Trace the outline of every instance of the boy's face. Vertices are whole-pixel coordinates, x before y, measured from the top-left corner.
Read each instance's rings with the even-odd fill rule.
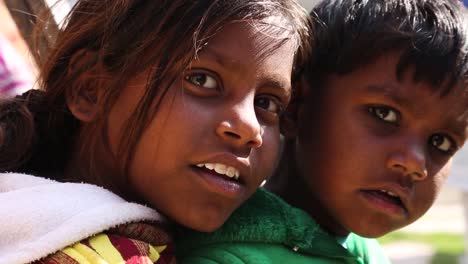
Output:
[[[460,84],[446,96],[442,97],[426,83],[417,83],[413,82],[411,69],[407,71],[400,82],[395,75],[399,54],[393,53],[378,59],[373,63],[348,74],[330,76],[320,90],[324,92],[319,96],[312,96],[299,112],[299,133],[297,145],[299,167],[306,183],[308,196],[305,201],[308,210],[323,227],[335,234],[344,235],[350,232],[369,237],[376,237],[409,224],[423,215],[433,203],[448,175],[452,156],[464,143],[468,134],[468,98]]]

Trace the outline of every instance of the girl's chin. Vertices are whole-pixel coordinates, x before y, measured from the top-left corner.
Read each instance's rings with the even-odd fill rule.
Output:
[[[187,226],[191,229],[201,232],[207,232],[207,233],[216,231],[218,229],[222,226],[225,221],[219,221],[215,223],[209,223],[204,222],[197,225],[195,225]]]
[[[197,215],[196,219],[189,219],[185,218],[178,221],[176,220],[177,223],[181,224],[186,227],[200,232],[213,232],[220,228],[229,218],[230,214],[226,214],[201,214]]]

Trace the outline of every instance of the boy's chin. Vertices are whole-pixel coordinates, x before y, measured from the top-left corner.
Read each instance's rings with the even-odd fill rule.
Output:
[[[369,238],[378,238],[383,236],[395,230],[390,230],[392,231],[376,232],[353,232],[356,234],[362,237]]]
[[[358,227],[350,229],[350,232],[354,233],[362,237],[369,238],[378,238],[397,230],[407,225],[397,226],[387,226],[383,225],[380,223],[369,223],[364,227]]]

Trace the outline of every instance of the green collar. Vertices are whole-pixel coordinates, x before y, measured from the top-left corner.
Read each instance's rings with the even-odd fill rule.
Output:
[[[297,208],[291,206],[277,196],[263,189],[259,189],[246,203],[233,213],[229,220],[218,230],[209,234],[181,228],[176,236],[177,246],[177,250],[183,251],[218,243],[253,242],[277,244],[281,244],[304,254],[308,254],[338,258],[343,258],[355,262],[356,258],[338,243],[334,237],[323,231],[315,221],[305,212]]]

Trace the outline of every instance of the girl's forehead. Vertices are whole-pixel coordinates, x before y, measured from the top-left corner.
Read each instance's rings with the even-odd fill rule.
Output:
[[[271,16],[264,18],[254,22],[253,25],[257,28],[259,33],[267,33],[270,37],[274,38],[279,39],[291,38],[291,34],[294,32],[294,28],[290,20],[283,16]]]
[[[225,43],[230,42],[234,39],[243,38],[240,48],[251,50],[255,50],[256,59],[268,56],[276,50],[287,43],[290,49],[295,52],[298,46],[295,33],[284,20],[278,17],[272,17],[271,19],[253,20],[237,20],[225,25],[216,32],[209,41],[205,43],[198,53],[200,54],[207,50],[218,50],[220,51],[225,49]]]

